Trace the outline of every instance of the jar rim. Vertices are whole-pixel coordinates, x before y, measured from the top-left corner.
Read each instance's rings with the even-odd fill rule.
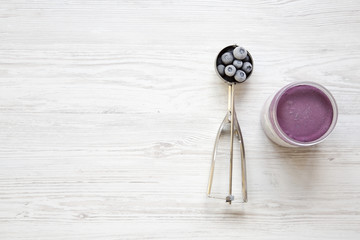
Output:
[[[338,109],[337,104],[332,94],[323,86],[317,83],[309,81],[297,81],[299,82],[294,82],[287,85],[280,89],[275,95],[271,103],[269,110],[269,114],[271,117],[271,122],[276,132],[282,140],[292,145],[299,146],[311,146],[319,143],[325,140],[334,129],[337,122],[338,114]],[[299,86],[303,86],[301,85],[311,86],[316,88],[326,95],[330,102],[333,110],[333,115],[331,123],[329,127],[325,133],[319,138],[312,141],[306,142],[302,142],[289,137],[281,128],[277,118],[277,110],[278,104],[280,99],[286,91],[294,87]]]

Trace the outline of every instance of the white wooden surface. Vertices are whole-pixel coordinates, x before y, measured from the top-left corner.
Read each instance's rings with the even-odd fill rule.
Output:
[[[0,239],[360,239],[360,163],[359,152],[360,130],[360,1],[122,1],[55,1],[1,0],[0,5]],[[250,80],[238,88],[236,102],[246,144],[249,196],[248,204],[230,206],[221,201],[206,199],[205,193],[213,143],[217,129],[226,111],[227,87],[215,75],[213,65],[214,57],[222,47],[234,43],[245,46],[255,58],[254,73]],[[339,110],[338,124],[332,135],[319,146],[303,150],[287,149],[275,146],[264,136],[259,121],[260,110],[267,96],[286,84],[297,80],[310,80],[325,85],[337,99]]]

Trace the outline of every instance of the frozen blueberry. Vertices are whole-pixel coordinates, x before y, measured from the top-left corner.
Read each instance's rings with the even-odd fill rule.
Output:
[[[243,61],[246,62],[250,62],[250,58],[248,54],[244,59]]]
[[[245,72],[241,70],[237,70],[235,75],[234,77],[237,82],[242,82],[246,80],[246,74]]]
[[[225,53],[221,56],[221,58],[222,62],[226,65],[232,63],[234,59],[234,58],[231,52],[227,52]]]
[[[221,64],[217,66],[217,71],[218,69],[219,74],[223,76],[224,74],[225,66]]]
[[[237,47],[233,50],[233,54],[235,58],[240,60],[244,59],[247,55],[247,52],[245,48],[241,47],[237,46],[239,47]]]
[[[237,68],[240,69],[242,67],[243,63],[242,61],[234,59],[236,60],[233,61],[233,65]]]
[[[236,72],[236,70],[235,66],[231,65],[227,65],[229,66],[226,66],[225,70],[225,74],[230,77],[234,76]]]
[[[242,70],[248,74],[249,73],[252,71],[252,64],[249,62],[244,62],[243,67],[242,65]]]

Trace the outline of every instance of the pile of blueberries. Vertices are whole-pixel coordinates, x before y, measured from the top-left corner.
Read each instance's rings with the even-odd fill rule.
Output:
[[[252,60],[248,54],[247,50],[245,48],[238,46],[232,46],[228,47],[221,51],[216,60],[217,70],[224,79],[229,82],[244,82],[251,72],[253,67],[252,64]]]

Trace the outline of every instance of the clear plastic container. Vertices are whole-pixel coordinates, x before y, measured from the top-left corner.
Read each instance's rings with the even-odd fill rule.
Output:
[[[334,98],[328,90],[319,84],[312,82],[295,82],[284,87],[268,98],[263,107],[261,115],[261,124],[268,138],[279,145],[286,147],[303,147],[315,145],[325,140],[333,130],[336,124],[338,115],[338,111],[336,102]]]

